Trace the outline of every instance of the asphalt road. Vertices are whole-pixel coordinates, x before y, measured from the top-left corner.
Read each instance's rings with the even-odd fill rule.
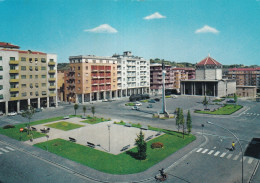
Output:
[[[241,166],[240,157],[236,160],[232,160],[239,154],[238,143],[235,152],[231,152],[227,149],[235,139],[232,135],[223,129],[216,126],[205,123],[209,121],[224,127],[235,133],[240,140],[244,151],[251,139],[260,137],[259,127],[260,117],[260,103],[244,100],[239,100],[237,104],[241,104],[245,107],[241,111],[229,116],[216,116],[197,114],[192,113],[193,109],[203,109],[201,102],[204,97],[196,97],[180,96],[176,99],[167,99],[167,108],[168,112],[174,112],[177,107],[183,108],[185,116],[190,109],[192,114],[192,133],[202,135],[202,131],[208,142],[202,148],[200,152],[199,149],[191,149],[192,153],[178,165],[172,167],[168,170],[169,178],[168,182],[210,182],[214,183],[223,182],[241,182]],[[49,179],[42,179],[50,182],[61,176],[62,178],[57,180],[68,182],[80,182],[85,180],[73,175],[52,165],[41,162],[37,159],[30,158],[30,154],[15,151],[4,154],[0,158],[1,169],[0,176],[0,180],[4,182],[13,182],[9,175],[13,176],[15,180],[34,182],[39,177],[48,177]],[[155,103],[151,109],[146,108],[147,104],[143,104],[140,111],[131,110],[131,108],[124,105],[127,101],[127,99],[104,103],[100,102],[92,104],[86,104],[88,108],[95,105],[96,111],[95,115],[113,119],[115,121],[123,120],[129,122],[137,123],[176,130],[175,119],[164,120],[152,118],[152,113],[160,111],[161,107],[161,103]],[[36,113],[33,118],[33,121],[57,116],[63,116],[74,113],[73,105],[64,104],[56,108],[45,109],[43,112]],[[248,181],[251,177],[257,162],[256,158],[252,160],[247,157],[244,164],[244,180]],[[9,124],[15,124],[27,121],[18,115],[9,117],[5,116],[0,118],[0,127]],[[83,114],[81,104],[76,114]],[[255,180],[259,180],[259,174],[257,170]],[[87,115],[91,115],[90,110],[87,110]],[[218,107],[209,105],[209,108]],[[200,126],[204,123],[204,129]],[[215,155],[219,150],[219,155]],[[18,174],[15,172],[21,172]]]

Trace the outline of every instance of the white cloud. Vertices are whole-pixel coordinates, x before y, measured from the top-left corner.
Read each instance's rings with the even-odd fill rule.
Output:
[[[205,26],[201,28],[196,30],[195,32],[196,34],[203,33],[212,33],[216,34],[220,32],[216,29],[207,25],[205,25]]]
[[[89,32],[98,33],[117,33],[118,31],[114,28],[107,24],[101,24],[103,25],[99,25],[99,26],[92,29],[87,29],[83,31]]]
[[[166,18],[166,16],[164,16],[157,12],[155,12],[155,13],[148,16],[144,17],[145,20],[157,19]]]

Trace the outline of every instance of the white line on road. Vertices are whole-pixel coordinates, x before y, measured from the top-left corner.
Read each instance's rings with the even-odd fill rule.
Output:
[[[227,154],[225,153],[223,153],[219,156],[222,158]]]
[[[207,154],[211,155],[214,151],[215,150],[212,150]]]
[[[217,151],[214,155],[215,156],[217,156],[220,152],[221,151]]]
[[[9,151],[3,148],[0,148],[0,150],[2,150],[4,152],[9,152]]]
[[[236,155],[233,159],[233,160],[237,160],[239,157],[239,155]]]
[[[253,158],[249,158],[248,163],[249,164],[251,164],[252,163],[254,159]]]
[[[199,148],[196,152],[200,152],[203,148]]]
[[[207,149],[205,149],[202,153],[204,154],[205,153],[209,150]]]
[[[230,159],[231,158],[233,154],[230,154],[225,158]]]
[[[245,161],[246,157],[243,157],[243,161]],[[242,162],[242,158],[241,157],[240,162]]]
[[[5,148],[10,150],[13,151],[14,151],[14,149],[10,147],[6,146]]]

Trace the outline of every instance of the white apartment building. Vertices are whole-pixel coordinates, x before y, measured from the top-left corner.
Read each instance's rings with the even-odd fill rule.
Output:
[[[150,83],[150,61],[144,59],[141,57],[135,56],[134,57],[130,51],[126,51],[121,55],[113,55],[114,58],[117,58],[117,77],[118,91],[117,96],[120,97],[125,97],[129,96],[133,94],[140,94],[149,93]]]

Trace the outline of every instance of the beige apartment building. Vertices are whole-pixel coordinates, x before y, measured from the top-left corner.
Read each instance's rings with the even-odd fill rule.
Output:
[[[29,51],[24,51],[19,49],[19,47],[14,45],[10,48],[11,44],[0,42],[0,89],[0,110],[5,113],[13,112],[27,109],[29,105],[33,106],[35,108],[47,107],[53,106],[57,106],[57,98],[56,92],[57,84],[56,80],[57,72],[57,56],[54,54],[49,54],[41,52],[28,50]]]
[[[64,79],[65,83],[64,82],[65,101],[70,102],[80,103],[89,102],[100,100],[116,98],[117,96],[117,62],[116,58],[106,57],[89,56],[85,56],[79,55],[81,56],[73,56],[69,57],[70,63],[70,69],[67,71],[65,71]]]

